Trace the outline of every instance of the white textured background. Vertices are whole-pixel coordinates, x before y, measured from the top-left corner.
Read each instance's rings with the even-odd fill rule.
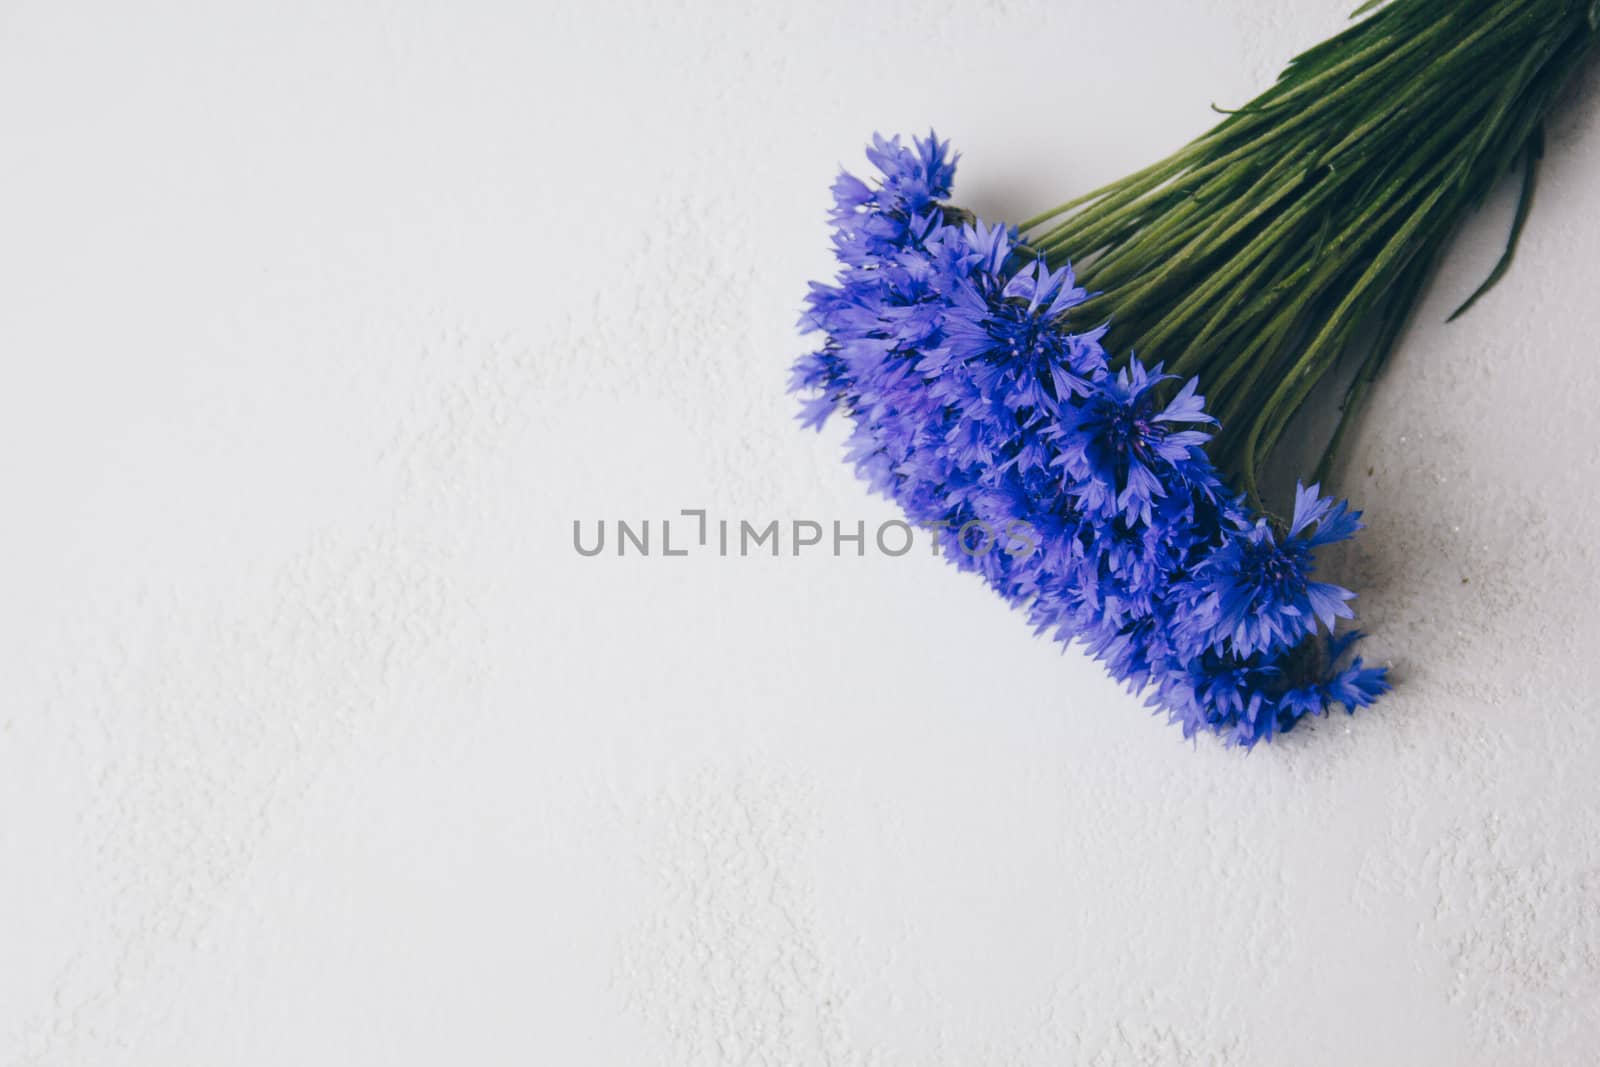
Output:
[[[1379,708],[1246,755],[1186,743],[1076,655],[1060,656],[977,584],[933,559],[578,559],[571,520],[659,518],[696,505],[731,518],[886,519],[839,461],[838,436],[798,433],[783,388],[803,281],[827,273],[826,186],[870,132],[937,128],[965,151],[957,198],[991,216],[1017,217],[1161,156],[1270,81],[1284,58],[1339,27],[1352,0],[1225,0],[724,4],[623,0],[558,9],[513,3],[8,3],[0,19],[0,1061],[8,1065],[490,1065],[1589,1064],[1600,1041],[1600,613],[1596,577],[1600,78],[1591,74],[1554,129],[1540,202],[1510,278],[1460,324],[1440,323],[1496,256],[1512,198],[1504,189],[1455,248],[1355,440],[1342,482],[1371,525],[1344,568],[1400,690]]]

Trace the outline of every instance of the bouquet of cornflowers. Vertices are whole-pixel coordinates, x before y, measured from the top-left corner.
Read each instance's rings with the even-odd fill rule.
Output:
[[[1080,645],[1190,735],[1207,730],[1248,748],[1335,706],[1354,712],[1387,691],[1386,670],[1355,657],[1350,589],[1314,579],[1316,551],[1359,530],[1359,514],[1320,490],[1344,429],[1397,338],[1429,272],[1462,215],[1519,159],[1528,169],[1510,245],[1485,290],[1507,267],[1531,197],[1543,115],[1594,39],[1600,4],[1567,0],[1396,0],[1293,62],[1274,87],[1169,159],[1017,226],[990,224],[949,203],[956,157],[932,134],[909,145],[876,136],[866,155],[880,173],[873,183],[843,172],[833,187],[833,245],[841,269],[832,284],[812,284],[801,326],[826,340],[794,366],[792,388],[807,394],[801,419],[818,427],[836,410],[852,419],[848,455],[865,481],[939,536],[946,557],[1025,609],[1037,630]],[[1261,473],[1308,394],[1338,365],[1354,362],[1342,415],[1313,481],[1276,512],[1262,502]],[[972,553],[964,541],[972,530],[1003,531],[1028,528],[1035,551]]]

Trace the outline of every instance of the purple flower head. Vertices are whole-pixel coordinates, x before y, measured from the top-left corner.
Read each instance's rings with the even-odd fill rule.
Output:
[[[878,209],[891,213],[924,214],[951,194],[957,158],[949,153],[949,142],[939,140],[931,129],[926,138],[914,138],[911,148],[902,146],[898,136],[886,139],[876,133],[866,155],[883,176],[876,198]]]
[[[918,235],[913,221],[931,217],[939,224],[944,220],[940,202],[950,195],[956,160],[948,154],[948,142],[942,142],[930,131],[928,138],[915,140],[912,147],[902,146],[898,137],[887,139],[877,135],[865,154],[882,175],[876,187],[842,170],[832,188],[834,204],[830,217],[834,227],[834,245],[838,258],[848,266],[869,267],[877,259],[890,257]]]
[[[1357,708],[1372,705],[1379,695],[1390,690],[1385,667],[1366,667],[1359,656],[1351,658],[1347,664],[1340,666],[1347,653],[1363,636],[1359,631],[1350,631],[1340,636],[1328,638],[1324,661],[1325,667],[1316,686],[1316,694],[1323,698],[1322,707],[1341,706],[1351,715]],[[1305,687],[1301,682],[1299,706],[1309,710],[1309,706],[1304,699]]]
[[[1105,368],[1105,353],[1100,343],[1103,329],[1079,334],[1068,331],[1065,313],[1083,301],[1088,293],[1074,285],[1070,267],[1051,272],[1041,261],[1031,261],[1008,275],[994,267],[997,260],[1003,264],[1006,247],[976,229],[968,231],[970,241],[986,241],[977,269],[954,285],[943,325],[944,342],[939,358],[971,367],[986,386],[980,400],[1012,414],[1024,412],[1040,416],[1053,411],[1068,398],[1090,392],[1090,377]]]
[[[1319,497],[1319,485],[1297,486],[1294,515],[1286,535],[1279,539],[1265,517],[1228,533],[1219,547],[1199,566],[1180,594],[1190,604],[1179,630],[1187,646],[1194,650],[1229,647],[1240,656],[1292,648],[1302,637],[1316,633],[1319,622],[1330,634],[1337,620],[1353,616],[1347,603],[1355,594],[1341,586],[1312,580],[1315,548],[1350,537],[1360,526],[1358,513],[1349,512],[1345,502]]]
[[[1181,723],[1186,737],[1204,728],[1220,734],[1233,743],[1249,747],[1292,729],[1307,716],[1319,716],[1336,705],[1351,713],[1372,703],[1389,688],[1386,668],[1365,667],[1362,658],[1347,655],[1361,635],[1354,631],[1337,637],[1311,638],[1271,659],[1254,656],[1243,659],[1210,651],[1184,662],[1161,678],[1148,703],[1166,709],[1174,722]]]
[[[1054,433],[1060,456],[1055,461],[1073,481],[1073,490],[1085,512],[1108,520],[1119,517],[1127,523],[1151,523],[1153,502],[1166,496],[1171,486],[1215,481],[1202,448],[1209,434],[1180,426],[1215,422],[1204,413],[1204,399],[1196,394],[1197,381],[1191,378],[1166,406],[1158,409],[1155,386],[1173,376],[1162,374],[1160,364],[1149,372],[1135,359],[1116,375],[1102,375],[1082,403],[1065,411]]]

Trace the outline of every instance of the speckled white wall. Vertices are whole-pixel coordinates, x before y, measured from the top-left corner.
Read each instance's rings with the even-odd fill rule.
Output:
[[[1496,257],[1512,199],[1504,190],[1463,235],[1386,378],[1341,477],[1371,526],[1340,565],[1400,689],[1379,708],[1249,754],[1185,743],[1085,662],[1041,641],[976,583],[929,557],[579,558],[571,520],[663,518],[699,506],[715,517],[880,521],[891,516],[840,464],[838,436],[798,433],[783,388],[803,282],[830,269],[822,219],[828,182],[870,132],[937,128],[965,152],[957,197],[991,216],[1016,217],[1161,156],[1271,79],[1284,58],[1337,28],[1352,0],[693,3],[84,3],[11,0],[0,14],[0,489],[0,1061],[7,1065],[558,1064],[564,1065],[1589,1064],[1600,1041],[1600,604],[1597,574],[1600,78],[1589,74],[1554,129],[1540,200],[1514,272],[1469,318],[1440,323]]]

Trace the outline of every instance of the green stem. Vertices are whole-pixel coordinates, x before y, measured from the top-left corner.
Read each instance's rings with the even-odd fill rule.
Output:
[[[1111,324],[1106,343],[1122,358],[1163,359],[1180,376],[1198,376],[1212,412],[1224,422],[1210,450],[1217,463],[1255,496],[1262,473],[1308,395],[1358,345],[1364,346],[1340,422],[1317,470],[1325,475],[1455,227],[1517,161],[1535,157],[1537,131],[1561,88],[1584,60],[1597,34],[1589,0],[1393,0],[1375,5],[1356,25],[1294,59],[1276,84],[1174,155],[1023,222],[1028,244],[1055,265],[1071,260],[1083,285],[1100,293],[1077,312]],[[1531,177],[1507,252],[1484,288],[1502,276],[1527,216]]]

